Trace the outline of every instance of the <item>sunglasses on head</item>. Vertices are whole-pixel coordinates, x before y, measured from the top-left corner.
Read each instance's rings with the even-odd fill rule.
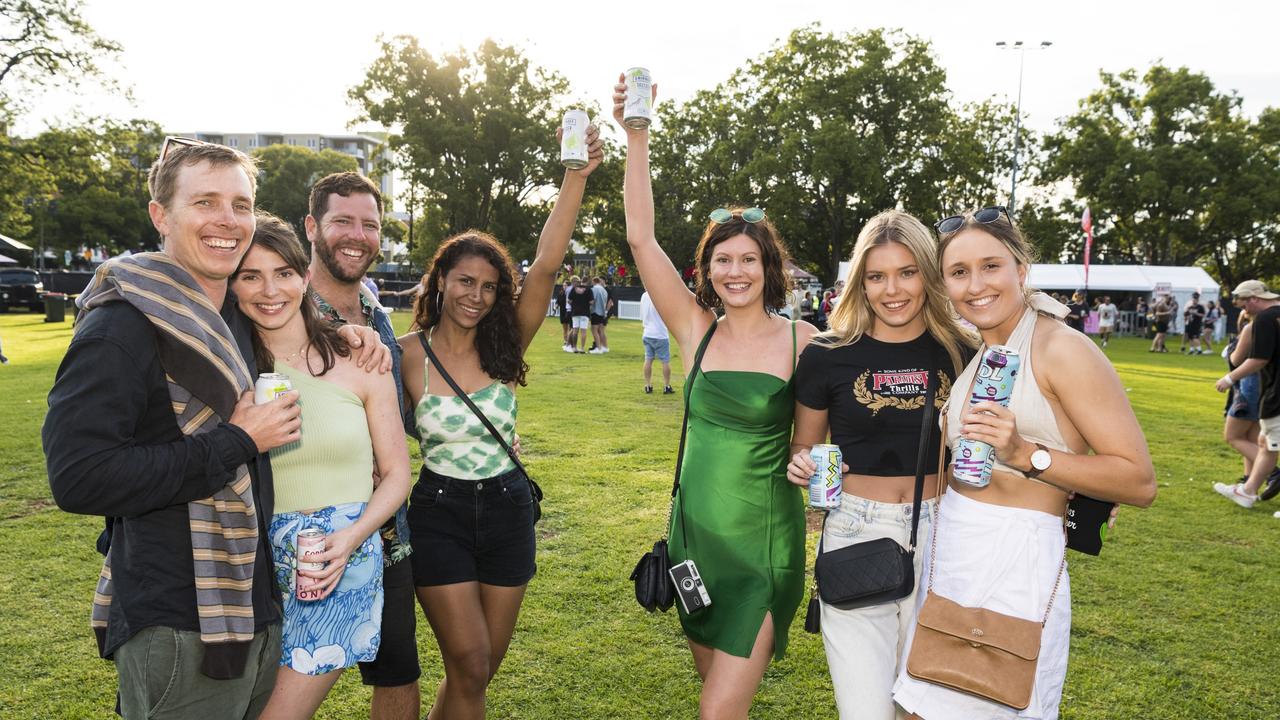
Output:
[[[753,207],[737,211],[732,211],[725,208],[719,208],[712,211],[708,216],[710,221],[716,224],[723,224],[735,217],[739,217],[745,222],[754,224],[765,218],[765,211],[759,208]]]
[[[1008,219],[1009,215],[1005,206],[989,206],[975,212],[971,216],[974,221],[984,224],[990,224],[998,220],[1002,214]],[[935,227],[940,234],[945,234],[957,231],[964,226],[968,218],[964,215],[954,215],[935,222]]]
[[[162,163],[171,151],[179,147],[191,147],[204,145],[208,143],[194,139],[175,136],[167,136],[163,142],[159,158]]]

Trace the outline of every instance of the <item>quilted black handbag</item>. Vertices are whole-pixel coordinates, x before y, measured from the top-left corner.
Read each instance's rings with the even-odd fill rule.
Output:
[[[669,511],[662,538],[653,544],[652,550],[642,555],[630,576],[630,580],[634,583],[636,600],[646,610],[650,612],[657,610],[667,611],[672,607],[675,597],[675,591],[668,572],[671,566],[668,555],[667,531],[670,527],[673,510],[680,483],[680,473],[687,434],[688,418],[688,404],[686,400],[682,424],[682,430],[677,458]],[[698,372],[703,355],[716,326],[713,321],[711,328],[698,348],[692,369],[688,375],[687,383],[690,389]]]
[[[918,451],[913,504],[912,525],[909,549],[890,538],[881,538],[825,552],[820,538],[814,573],[814,587],[817,597],[811,596],[805,619],[805,631],[813,633],[820,632],[820,612],[818,597],[827,604],[840,609],[847,610],[895,601],[911,594],[915,583],[914,555],[922,500],[925,463],[933,418],[937,371],[936,367],[928,378]],[[825,516],[822,531],[825,535]]]

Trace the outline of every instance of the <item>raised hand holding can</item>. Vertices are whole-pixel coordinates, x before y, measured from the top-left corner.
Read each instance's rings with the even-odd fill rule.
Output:
[[[587,142],[588,116],[585,111],[578,109],[571,109],[566,112],[562,120],[561,151],[561,162],[568,169],[581,169],[589,163],[589,150]]]

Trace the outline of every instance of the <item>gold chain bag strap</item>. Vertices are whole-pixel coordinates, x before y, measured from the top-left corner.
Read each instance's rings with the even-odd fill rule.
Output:
[[[1020,710],[1029,707],[1035,680],[1042,633],[1054,603],[1065,566],[1065,552],[1043,619],[1039,622],[1011,616],[983,608],[966,607],[933,592],[933,564],[935,560],[939,510],[944,480],[943,450],[939,450],[939,502],[935,504],[930,545],[930,574],[926,598],[917,616],[914,640],[907,660],[906,671],[913,678],[969,694]],[[946,423],[944,414],[942,448],[946,445]]]

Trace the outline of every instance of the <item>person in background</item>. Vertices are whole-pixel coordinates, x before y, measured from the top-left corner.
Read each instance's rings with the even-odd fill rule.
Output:
[[[591,293],[592,297],[590,319],[594,345],[590,352],[594,354],[604,354],[609,352],[606,329],[609,313],[612,309],[613,305],[601,277],[597,276],[592,279]]]
[[[1260,399],[1260,377],[1256,372],[1241,378],[1227,390],[1227,400],[1224,412],[1224,440],[1231,448],[1243,457],[1244,473],[1236,484],[1242,484],[1248,481],[1258,450]],[[1247,359],[1252,348],[1252,332],[1249,327],[1252,318],[1246,310],[1238,314],[1240,325],[1236,339],[1229,342],[1223,353],[1230,372],[1235,370]],[[1270,499],[1266,491],[1272,486],[1269,481],[1260,496]]]
[[[1184,331],[1180,351],[1189,354],[1204,354],[1201,345],[1201,339],[1206,311],[1205,306],[1199,302],[1200,294],[1195,291],[1185,306],[1183,311]]]
[[[1089,311],[1083,291],[1078,290],[1073,293],[1071,302],[1067,305],[1068,313],[1065,319],[1065,324],[1081,333],[1085,333],[1085,321],[1088,315]]]
[[[557,285],[554,291],[553,298],[562,328],[562,349],[566,352],[573,352],[574,348],[571,342],[572,332],[572,317],[568,301],[572,285],[567,276],[563,283]]]
[[[645,357],[643,365],[644,389],[645,394],[651,394],[653,390],[651,378],[653,362],[655,358],[661,362],[664,385],[663,394],[672,394],[674,391],[671,385],[670,352],[668,329],[658,314],[650,295],[646,291],[641,298],[642,341]]]
[[[403,506],[409,490],[409,465],[395,375],[369,375],[360,370],[334,324],[321,315],[308,293],[308,260],[293,230],[282,219],[259,212],[253,242],[231,281],[241,309],[255,325],[254,350],[257,367],[286,376],[301,400],[303,432],[298,440],[271,450],[275,487],[275,504],[269,532],[277,587],[284,599],[282,643],[275,686],[262,715],[262,720],[302,720],[312,717],[346,667],[378,659],[383,612],[383,541],[377,530]],[[314,528],[324,533],[324,551],[299,557],[299,532]],[[302,568],[303,561],[321,564],[323,569],[313,571]],[[350,242],[350,237],[330,236],[328,243]],[[338,217],[346,210],[339,202],[331,204]]]
[[[1203,323],[1203,329],[1201,335],[1202,353],[1211,353],[1214,351],[1212,342],[1218,320],[1222,314],[1217,304],[1213,301],[1208,301],[1206,307],[1206,311]]]
[[[571,278],[571,288],[569,292],[569,303],[571,318],[570,352],[579,353],[587,352],[587,340],[590,330],[590,322],[591,306],[594,299],[593,293],[585,286],[579,276],[575,275]]]
[[[1259,373],[1260,381],[1258,451],[1248,478],[1245,482],[1236,484],[1214,483],[1214,490],[1242,507],[1251,508],[1258,499],[1265,482],[1268,498],[1280,493],[1280,481],[1273,472],[1280,454],[1280,294],[1272,292],[1259,280],[1241,282],[1233,292],[1233,296],[1254,319],[1247,327],[1250,337],[1242,339],[1242,345],[1247,340],[1249,345],[1248,356],[1238,351],[1231,359],[1239,361],[1237,367],[1218,380],[1215,386],[1219,392],[1224,392],[1241,379]]]
[[[1169,294],[1159,294],[1152,309],[1154,332],[1153,342],[1148,352],[1168,353],[1168,350],[1165,343],[1167,334],[1177,308],[1177,304]]]
[[[1110,296],[1104,296],[1098,306],[1099,322],[1099,333],[1102,347],[1106,348],[1108,344],[1110,337],[1115,328],[1119,313],[1118,308],[1112,302]]]

